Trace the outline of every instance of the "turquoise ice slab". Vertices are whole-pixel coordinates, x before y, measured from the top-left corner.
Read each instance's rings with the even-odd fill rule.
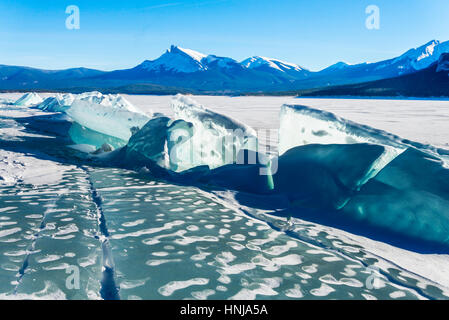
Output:
[[[364,185],[360,191],[347,205],[343,210],[344,213],[368,224],[383,228],[408,237],[428,241],[449,247],[449,170],[440,159],[415,149],[409,148],[390,163],[374,178]]]
[[[99,148],[105,143],[109,144],[115,148],[123,147],[127,142],[118,138],[97,132],[88,128],[82,126],[74,121],[69,130],[68,134],[71,140],[76,144],[86,144],[96,146],[94,147]]]
[[[142,178],[132,172],[118,169],[97,169],[90,172],[94,186],[102,200],[101,205],[108,231],[114,265],[115,280],[120,289],[119,294],[121,299],[292,299],[303,298],[316,299],[323,298],[362,299],[372,297],[387,299],[393,297],[411,299],[420,296],[415,290],[395,284],[384,278],[382,288],[371,290],[366,287],[366,281],[371,275],[365,264],[352,257],[338,254],[338,250],[320,248],[273,229],[263,221],[254,219],[231,207],[226,206],[210,194],[193,187],[179,186]]]
[[[278,160],[278,170],[273,175],[275,191],[288,195],[294,206],[337,209],[343,207],[350,197],[352,192],[364,183],[375,162],[384,152],[384,147],[370,144],[330,145],[310,144],[303,146],[295,147],[285,152]]]

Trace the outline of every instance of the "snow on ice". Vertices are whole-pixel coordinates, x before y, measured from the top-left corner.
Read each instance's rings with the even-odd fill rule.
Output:
[[[119,210],[113,206],[120,201],[113,196],[107,201],[98,198],[98,190],[92,191],[96,182],[101,192],[134,193],[133,189],[154,188],[172,188],[171,182],[204,190],[216,205],[225,202],[230,206],[222,210],[236,210],[241,214],[234,217],[237,223],[247,212],[281,230],[288,230],[302,239],[318,239],[310,234],[325,232],[328,225],[379,241],[401,245],[415,243],[432,252],[449,249],[449,214],[449,184],[448,153],[435,147],[403,139],[395,135],[341,118],[331,113],[305,106],[290,104],[281,107],[280,117],[278,154],[264,154],[260,149],[257,131],[245,124],[200,105],[191,98],[179,95],[170,104],[172,115],[144,113],[122,96],[92,92],[79,95],[61,94],[39,101],[34,94],[28,94],[18,100],[17,107],[30,106],[41,113],[28,118],[19,126],[8,122],[10,132],[22,132],[21,141],[49,141],[49,137],[23,134],[26,127],[49,130],[63,136],[65,145],[55,151],[59,157],[64,146],[69,151],[57,160],[34,152],[28,154],[15,151],[12,139],[3,139],[0,155],[0,184],[9,186],[18,184],[45,185],[71,178],[69,172],[84,177],[88,169],[71,163],[93,163],[105,168],[135,169],[142,175],[154,179],[135,186],[127,185],[132,178],[116,186],[120,179],[107,179],[100,170],[85,180],[75,179],[77,184],[83,182],[82,191],[94,198],[89,204]],[[246,264],[230,264],[239,250],[248,250],[239,243],[252,235],[230,232],[233,218],[223,217],[226,222],[216,234],[202,237],[188,235],[201,228],[192,224],[172,234],[182,236],[176,241],[184,246],[204,240],[212,244],[221,241],[218,235],[231,234],[233,253],[224,252],[207,266],[217,266],[222,275],[220,285],[226,285],[228,276],[261,267],[273,273],[284,265],[298,265],[312,251],[322,251],[338,242],[325,238],[319,239],[320,249],[304,250],[301,256],[293,255],[268,259],[259,255]],[[186,223],[181,217],[159,228],[149,225],[147,229],[127,232],[126,228],[132,228],[147,223],[144,218],[125,221],[129,207],[119,204],[124,213],[109,220],[114,245],[132,249],[127,239],[171,229]],[[233,296],[256,297],[261,291],[275,294],[282,281],[273,278],[260,283],[252,290],[234,292]],[[309,290],[317,294],[333,295],[336,290],[330,288],[341,281],[328,274],[322,274],[319,279],[323,282]],[[133,209],[156,200],[158,206],[170,204],[174,194],[162,193],[135,202]],[[307,235],[302,226],[295,230],[295,224],[280,226],[283,217],[307,220]],[[152,268],[167,263],[176,263],[176,259],[148,259],[138,256]],[[197,211],[204,221],[217,218],[208,206]],[[359,243],[363,243],[373,251],[386,245],[361,237]],[[413,264],[403,251],[397,251],[398,259],[411,269]],[[155,238],[138,239],[139,245],[156,245],[162,240]],[[119,256],[119,269],[142,272],[122,262]],[[169,210],[174,216],[188,207],[177,205]],[[130,282],[123,282],[123,290],[140,291]],[[289,295],[304,295],[299,288],[289,287]],[[270,252],[286,250],[293,246],[290,242],[281,248],[272,247]],[[319,265],[302,266],[305,273],[314,271]],[[202,252],[196,253],[191,260],[208,259]],[[159,292],[165,292],[170,283],[159,284]],[[77,226],[70,225],[64,232],[75,233]],[[213,232],[214,224],[209,221],[204,229]],[[213,295],[211,292],[194,292],[195,296]],[[154,256],[164,257],[170,253],[157,251]],[[327,261],[339,261],[340,256],[329,256]],[[154,178],[163,178],[165,182],[157,186]],[[360,287],[359,280],[351,279],[353,287]],[[248,246],[262,245],[254,239]],[[343,272],[350,274],[355,271],[347,267]],[[424,270],[424,261],[415,268]],[[441,266],[445,263],[432,256]],[[168,293],[176,297],[176,289]],[[64,205],[73,205],[63,198]],[[317,222],[316,230],[309,226]],[[245,228],[253,226],[252,219]],[[441,275],[431,276],[439,280]]]

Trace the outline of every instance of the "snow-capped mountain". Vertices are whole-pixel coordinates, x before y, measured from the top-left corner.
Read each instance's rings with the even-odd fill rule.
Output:
[[[258,69],[267,72],[280,72],[288,74],[301,73],[307,70],[295,64],[275,59],[257,56],[246,59],[239,63],[234,59],[225,57],[221,57],[214,55],[208,55],[189,49],[187,49],[172,45],[162,56],[154,60],[148,60],[143,62],[140,66],[143,70],[159,72],[190,73],[205,71],[215,67],[227,69],[235,68]]]
[[[392,61],[395,64],[401,64],[402,67],[406,69],[412,68],[415,70],[420,70],[424,69],[428,67],[432,64],[438,61],[441,54],[449,52],[449,41],[441,43],[441,41],[433,40],[428,43],[422,46],[415,49],[412,49]]]
[[[441,54],[449,52],[449,41],[441,43],[440,41],[433,40],[418,48],[414,48],[395,58],[383,61],[372,63],[364,63],[352,65],[349,65],[343,62],[337,63],[319,72],[338,71],[352,69],[359,69],[366,72],[377,73],[381,72],[386,75],[390,75],[396,73],[401,74],[421,70],[426,68],[438,61]]]
[[[308,79],[296,81],[294,85],[297,89],[302,89],[326,87],[341,85],[361,83],[397,77],[422,70],[437,62],[441,54],[449,52],[449,41],[445,42],[441,42],[433,40],[420,47],[409,50],[403,54],[395,58],[378,62],[370,63],[363,63],[351,65],[340,63],[335,64],[318,72],[311,74]]]
[[[43,89],[72,91],[93,89],[120,92],[144,93],[146,89],[152,92],[194,92],[217,93],[266,92],[308,89],[360,83],[398,77],[425,69],[437,62],[441,55],[449,52],[449,42],[441,42],[433,40],[420,47],[409,50],[398,57],[383,61],[350,65],[343,62],[339,62],[318,72],[312,72],[297,64],[260,56],[254,56],[239,62],[231,58],[202,53],[173,45],[159,57],[153,60],[147,60],[133,68],[107,72],[82,68],[55,71],[11,66],[0,66],[0,89],[9,90]]]
[[[349,64],[340,61],[320,71],[323,72],[331,72],[339,70],[341,70],[345,69],[345,68],[350,66]]]
[[[148,82],[155,84],[195,90],[216,91],[226,92],[231,91],[251,91],[268,90],[280,87],[288,87],[289,83],[305,78],[310,72],[292,63],[283,62],[279,60],[258,57],[250,58],[240,62],[228,57],[222,57],[215,55],[207,55],[196,51],[175,46],[171,46],[163,55],[154,60],[147,60],[133,69],[115,71],[98,77],[106,81]]]
[[[172,45],[162,56],[155,60],[146,60],[140,65],[142,69],[149,71],[162,72],[166,71],[188,73],[207,70],[207,66],[202,63],[201,60],[207,57],[203,54],[190,49],[186,49],[175,46]]]
[[[449,53],[442,53],[437,61],[426,68],[410,73],[396,77],[361,83],[337,86],[326,88],[321,88],[314,90],[309,90],[301,94],[308,96],[391,96],[414,97],[449,97]]]
[[[239,62],[231,58],[208,55],[191,50],[173,46],[158,59],[145,62],[133,69],[110,73],[100,76],[103,78],[150,82],[154,84],[188,89],[212,91],[281,91],[325,87],[366,82],[397,77],[424,69],[436,62],[442,53],[449,52],[449,42],[441,42],[433,40],[420,47],[409,50],[398,57],[383,61],[372,63],[348,64],[344,62],[339,62],[318,72],[312,72],[296,64],[262,56],[254,56]]]

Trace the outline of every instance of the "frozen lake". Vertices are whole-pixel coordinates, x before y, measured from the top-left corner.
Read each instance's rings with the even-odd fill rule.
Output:
[[[65,141],[49,133],[41,134],[29,129],[26,118],[47,115],[39,110],[0,104],[0,233],[0,298],[94,299],[103,298],[138,299],[377,299],[449,299],[449,256],[445,254],[425,254],[411,251],[334,228],[300,219],[277,216],[268,210],[247,207],[235,201],[227,192],[215,193],[192,186],[178,185],[120,168],[104,168],[75,160],[64,146]],[[449,101],[330,99],[296,99],[292,97],[236,97],[194,96],[193,98],[208,108],[260,129],[277,129],[279,125],[279,109],[282,104],[301,104],[333,112],[342,117],[394,133],[405,138],[449,149]],[[143,96],[125,96],[130,102],[144,110],[171,114],[170,104],[171,96]],[[76,266],[81,268],[81,290],[72,290],[66,286],[66,268]],[[18,99],[22,94],[1,94],[0,98]]]
[[[449,101],[431,100],[399,100],[377,99],[326,99],[283,97],[237,97],[215,96],[193,96],[195,100],[214,111],[228,115],[245,123],[255,128],[268,129],[277,129],[279,125],[279,109],[282,104],[299,104],[332,112],[347,119],[393,133],[403,138],[444,148],[449,148]],[[131,102],[144,110],[148,108],[158,112],[171,114],[169,106],[171,96],[126,96]]]
[[[369,99],[334,99],[282,97],[239,97],[217,96],[192,96],[195,100],[214,111],[228,115],[255,128],[266,129],[277,129],[279,125],[279,109],[282,104],[300,104],[332,112],[343,118],[393,133],[403,138],[427,144],[431,144],[437,147],[449,149],[449,100],[419,100]],[[173,96],[128,95],[124,95],[129,101],[143,110],[151,110],[171,115],[170,102]],[[0,97],[16,99],[23,95],[19,93],[11,93],[7,94],[0,94]],[[53,95],[44,93],[42,97]]]

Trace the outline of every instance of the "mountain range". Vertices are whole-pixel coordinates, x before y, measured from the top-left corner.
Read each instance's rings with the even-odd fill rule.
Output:
[[[364,83],[373,85],[373,82],[389,79],[397,79],[386,83],[399,85],[402,81],[408,81],[409,77],[429,77],[429,72],[438,73],[437,68],[443,68],[447,60],[440,61],[440,57],[449,52],[449,41],[443,42],[433,40],[420,47],[412,49],[397,57],[391,59],[373,63],[364,63],[352,65],[340,62],[317,72],[311,71],[299,65],[275,59],[258,56],[251,57],[239,62],[231,58],[205,54],[173,45],[157,59],[145,61],[131,69],[105,71],[83,68],[75,68],[63,70],[46,70],[27,67],[0,65],[0,90],[7,91],[49,90],[54,91],[84,91],[93,89],[107,92],[172,94],[176,92],[214,94],[241,94],[250,93],[277,94],[281,92],[304,92],[318,94],[323,93],[332,88],[352,88],[347,86]],[[441,93],[449,96],[449,88]],[[424,86],[436,85],[423,81]],[[436,76],[435,81],[445,82]],[[402,91],[414,95],[414,91]],[[388,92],[395,92],[394,88]]]
[[[283,92],[282,94],[305,96],[358,96],[409,97],[449,97],[449,53],[444,53],[440,55],[439,60],[428,67],[418,71],[397,77],[355,84],[343,85],[326,88],[322,88],[302,90],[294,92]]]

